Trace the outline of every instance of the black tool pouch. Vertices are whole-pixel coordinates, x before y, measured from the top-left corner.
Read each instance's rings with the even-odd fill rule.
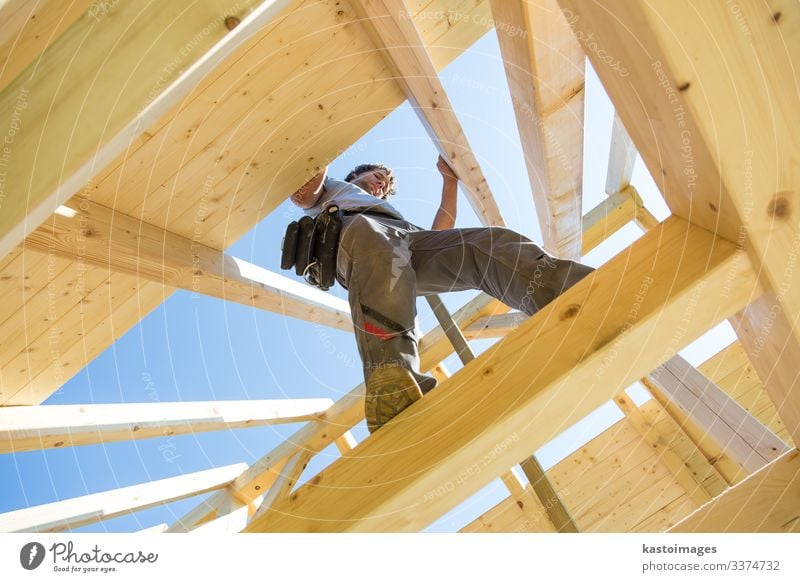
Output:
[[[316,220],[306,217],[290,224],[287,228],[282,245],[281,268],[285,270],[290,269],[294,266],[296,274],[304,277],[307,282],[326,291],[336,282],[336,264],[339,239],[342,227],[342,213],[337,205],[329,205],[317,216]]]

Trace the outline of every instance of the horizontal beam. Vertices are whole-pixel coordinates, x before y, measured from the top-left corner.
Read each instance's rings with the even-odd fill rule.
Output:
[[[632,188],[627,188],[622,191],[612,194],[585,215],[582,222],[582,237],[581,256],[586,255],[617,231],[636,218],[637,212],[637,201]]]
[[[193,402],[176,402],[37,406],[0,408],[0,454],[167,436],[307,421],[321,417],[333,402],[329,398],[308,399]]]
[[[76,528],[120,515],[223,488],[227,485],[247,466],[243,462],[222,467],[93,494],[66,500],[0,514],[0,532],[57,532]]]
[[[63,205],[51,220],[41,226],[26,239],[26,247],[45,253],[53,253],[80,262],[121,272],[134,274],[149,280],[284,315],[347,331],[353,331],[348,302],[307,285],[280,275],[184,237],[85,199],[76,198]]]
[[[648,380],[658,388],[662,394],[677,406],[713,439],[728,456],[751,473],[759,469],[788,450],[788,445],[740,405],[731,397],[679,356],[675,356],[649,375]]]
[[[364,26],[377,48],[382,51],[390,68],[394,71],[398,82],[438,150],[454,170],[466,192],[467,198],[476,214],[483,224],[501,226],[505,224],[500,211],[450,102],[426,47],[415,25],[402,0],[354,0],[351,4],[362,17]]]
[[[505,470],[667,359],[672,348],[680,349],[743,305],[758,286],[755,275],[740,249],[674,216],[570,289],[360,445],[248,526],[247,531],[418,531],[482,488]],[[679,325],[671,346],[664,346],[662,335],[656,330]],[[729,275],[738,283],[733,289],[725,289]],[[619,290],[639,290],[638,297]]]
[[[668,531],[672,533],[696,533],[700,532],[741,533],[773,532],[778,533],[800,533],[800,451],[792,449],[726,491],[679,522]]]

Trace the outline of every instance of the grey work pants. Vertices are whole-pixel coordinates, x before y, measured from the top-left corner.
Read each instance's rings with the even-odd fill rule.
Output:
[[[361,214],[345,217],[337,261],[337,279],[348,291],[358,349],[363,363],[365,379],[377,368],[400,364],[413,372],[424,393],[436,386],[435,379],[419,373],[418,336],[415,327],[416,297],[444,292],[479,289],[501,301],[510,307],[531,315],[592,271],[590,267],[572,261],[553,258],[524,236],[510,229],[499,227],[468,228],[437,231],[423,230],[405,221],[381,216]]]

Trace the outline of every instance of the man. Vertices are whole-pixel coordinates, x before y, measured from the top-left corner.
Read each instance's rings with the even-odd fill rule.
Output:
[[[356,167],[342,182],[328,177],[326,168],[291,196],[292,202],[314,217],[333,201],[347,213],[341,235],[337,263],[337,280],[347,289],[359,353],[363,362],[366,385],[365,415],[370,433],[375,431],[436,386],[435,378],[420,373],[415,322],[417,296],[470,289],[479,289],[530,316],[590,272],[592,268],[571,261],[552,258],[523,235],[503,227],[454,229],[458,179],[440,155],[437,167],[443,179],[442,201],[430,230],[424,230],[404,220],[402,216],[386,199],[396,192],[392,170],[381,164],[367,164]]]

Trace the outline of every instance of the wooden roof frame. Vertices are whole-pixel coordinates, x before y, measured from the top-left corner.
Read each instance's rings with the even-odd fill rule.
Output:
[[[781,67],[798,61],[797,46],[782,44],[783,34],[797,34],[799,7],[787,0],[770,13],[755,3],[743,2],[744,31],[721,7],[680,2],[654,7],[646,2],[550,0],[533,9],[528,4],[484,0],[473,9],[492,13],[500,31],[519,30],[525,35],[499,35],[523,148],[547,249],[578,258],[631,220],[647,231],[639,241],[528,320],[480,294],[454,316],[469,337],[506,336],[491,349],[450,377],[440,362],[453,351],[441,327],[426,334],[421,343],[422,368],[442,378],[442,386],[366,441],[356,445],[348,430],[362,420],[363,384],[336,403],[270,403],[273,412],[258,414],[255,407],[237,421],[180,416],[177,405],[138,437],[151,437],[181,426],[207,430],[261,423],[314,419],[251,467],[236,465],[175,482],[172,493],[154,496],[162,484],[146,484],[148,505],[213,490],[217,492],[165,531],[416,531],[501,476],[512,497],[467,530],[479,529],[503,515],[528,520],[512,531],[558,531],[564,523],[545,502],[559,492],[527,463],[528,484],[508,470],[600,404],[614,400],[687,497],[672,501],[670,518],[641,520],[635,526],[684,531],[797,531],[800,506],[796,444],[800,438],[800,378],[794,365],[800,353],[800,269],[794,268],[798,226],[797,177],[786,162],[800,153],[791,129],[800,125],[800,97]],[[30,199],[23,208],[13,196],[0,228],[4,269],[26,248],[162,284],[163,289],[184,288],[349,330],[347,305],[225,254],[218,239],[200,244],[180,230],[154,224],[154,215],[132,213],[74,196],[95,173],[106,178],[126,171],[116,160],[147,143],[150,126],[166,127],[164,119],[190,91],[211,86],[225,63],[258,45],[266,27],[278,31],[303,1],[248,3],[234,32],[209,35],[205,54],[196,54],[144,111],[131,98],[117,111],[113,127],[90,127],[56,176],[21,163],[8,183],[17,190],[27,179]],[[460,176],[473,206],[485,224],[502,224],[502,217],[438,79],[435,61],[415,21],[425,3],[415,2],[413,14],[401,0],[353,0],[360,35],[368,36],[439,148]],[[787,434],[781,438],[736,399],[672,355],[713,325],[730,320]],[[27,72],[59,65],[53,43],[74,43],[97,28],[98,42],[113,43],[121,34],[125,3],[98,28],[81,9],[27,30],[22,19],[16,40],[0,39],[0,54],[5,56],[0,107],[13,112],[27,86]],[[608,200],[581,218],[583,86],[583,49],[617,108],[607,184]],[[127,488],[60,503],[55,522],[51,507],[27,508],[0,516],[4,528],[17,531],[54,531],[137,509]],[[729,465],[698,461],[708,476],[701,480],[689,470],[688,460],[620,390],[642,377],[655,393],[662,416],[683,408],[682,439],[691,441],[692,426],[704,429]],[[148,415],[120,404],[126,428],[94,427],[70,441],[32,407],[33,425],[14,430],[13,409],[0,416],[0,429],[14,449],[20,430],[37,431],[40,448],[95,442],[99,438],[130,439]],[[658,225],[629,182],[637,149],[675,215]],[[310,457],[335,441],[343,457],[295,490]],[[41,109],[58,91],[51,74],[40,77],[26,107]],[[81,113],[78,102],[58,98],[57,122],[68,128]],[[759,77],[764,91],[739,91],[731,69]],[[648,289],[634,313],[618,291],[641,289],[644,280]],[[208,0],[194,18],[218,20],[226,8]],[[195,25],[189,20],[170,35],[168,46],[186,42]],[[13,59],[11,48],[43,32],[51,35]],[[146,40],[164,15],[154,13],[141,20],[141,34]],[[27,401],[3,394],[4,404],[38,404],[48,394],[32,392]],[[293,168],[293,183],[301,183],[316,167],[312,162]],[[34,149],[35,135],[26,133],[16,147],[19,157]],[[561,346],[555,353],[528,352],[533,340]],[[535,384],[516,364],[522,356],[539,371]],[[727,517],[745,501],[758,511]],[[557,58],[570,62],[564,77],[555,75]],[[722,36],[716,50],[709,50],[709,29]],[[671,324],[674,332],[667,343],[655,330]],[[351,489],[370,482],[369,492],[353,497]],[[392,86],[375,103],[395,100]],[[8,3],[2,10],[22,14],[19,3]],[[437,448],[411,446],[436,437]],[[91,239],[78,255],[73,241]],[[99,65],[88,58],[84,68],[90,75]],[[111,105],[110,97],[99,96],[98,109]],[[140,83],[159,82],[150,70]],[[765,124],[765,110],[781,118]]]

